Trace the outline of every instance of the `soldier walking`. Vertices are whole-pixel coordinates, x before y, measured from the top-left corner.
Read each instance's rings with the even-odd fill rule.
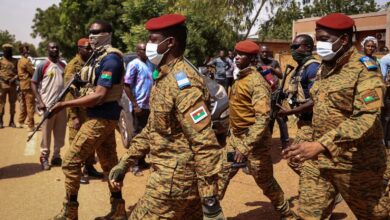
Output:
[[[220,170],[221,148],[211,127],[211,115],[208,109],[208,105],[210,96],[204,81],[192,64],[183,57],[186,46],[187,34],[187,29],[185,25],[185,17],[176,13],[150,19],[145,26],[149,33],[149,41],[146,46],[146,54],[151,62],[158,67],[158,76],[152,88],[150,100],[150,115],[146,126],[132,141],[128,151],[121,159],[118,165],[111,170],[109,179],[114,186],[120,188],[124,177],[129,167],[135,165],[138,159],[149,153],[151,170],[144,196],[138,202],[131,214],[130,219],[202,219],[202,209],[204,219],[225,219],[222,212],[217,196],[217,175]]]
[[[68,63],[64,71],[64,79],[65,85],[69,82],[76,73],[80,72],[82,67],[92,54],[92,49],[87,38],[82,38],[77,41],[78,52],[76,56]],[[85,108],[77,107],[67,108],[67,116],[68,122],[67,122],[69,134],[69,144],[72,144],[73,141],[82,124],[86,121],[86,117],[87,117]],[[95,152],[93,152],[88,158],[85,163],[83,170],[83,175],[81,179],[80,178],[80,183],[85,184],[89,184],[89,176],[100,179],[101,179],[105,176],[96,170],[93,165],[95,162]],[[80,88],[72,87],[70,92],[66,95],[65,99],[66,101],[71,100],[80,97]]]
[[[101,20],[98,20],[91,24],[89,31],[89,41],[94,51],[93,56],[93,60],[89,66],[84,69],[81,74],[82,79],[88,80],[87,91],[82,91],[82,97],[67,101],[60,102],[55,105],[52,110],[53,114],[67,107],[86,107],[87,119],[81,126],[69,148],[65,155],[62,167],[65,177],[65,183],[66,197],[64,202],[62,211],[52,219],[58,220],[63,219],[74,220],[78,219],[78,208],[79,204],[77,199],[80,186],[81,170],[82,165],[96,150],[102,169],[106,175],[118,162],[116,149],[115,130],[118,122],[121,109],[118,102],[122,94],[123,88],[122,80],[124,72],[123,57],[122,52],[111,46],[111,41],[113,29],[109,23]],[[125,202],[122,197],[122,192],[108,184],[111,196],[111,210],[106,216],[95,219],[109,219],[126,220]]]
[[[308,166],[308,163],[304,163],[301,172],[299,190],[299,216],[304,219],[323,219],[326,215],[325,208],[334,203],[333,199],[338,191],[358,219],[389,219],[389,198],[384,196],[383,178],[386,167],[386,152],[383,142],[383,134],[380,122],[380,110],[382,106],[385,87],[380,73],[365,66],[361,55],[352,45],[354,20],[343,14],[335,13],[325,16],[316,22],[316,28],[317,52],[322,60],[321,66],[315,83],[310,91],[311,97],[314,103],[312,123],[314,140],[293,145],[283,151],[284,158],[300,162],[311,159],[316,162],[317,166]]]
[[[266,196],[270,199],[273,206],[280,214],[282,219],[290,219],[294,217],[290,210],[288,201],[284,197],[284,193],[273,175],[273,166],[270,153],[271,141],[271,134],[269,129],[271,89],[268,83],[256,69],[256,67],[251,65],[259,52],[259,46],[255,43],[248,40],[237,42],[235,49],[237,53],[236,64],[239,69],[238,78],[233,85],[229,99],[230,116],[229,117],[231,130],[226,149],[230,154],[234,151],[234,161],[229,161],[226,153],[222,172],[219,174],[219,196],[221,200],[224,195],[231,178],[237,173],[238,169],[232,167],[233,163],[242,163],[246,158],[248,162],[249,173],[253,176],[257,184],[263,191]]]

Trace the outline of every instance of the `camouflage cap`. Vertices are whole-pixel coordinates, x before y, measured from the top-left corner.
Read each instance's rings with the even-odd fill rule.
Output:
[[[7,43],[5,44],[4,45],[3,43],[2,48],[13,48],[13,46],[11,44]]]

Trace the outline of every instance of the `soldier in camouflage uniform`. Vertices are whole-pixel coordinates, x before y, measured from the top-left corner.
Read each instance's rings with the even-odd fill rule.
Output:
[[[31,61],[28,57],[29,53],[29,47],[23,44],[19,49],[21,55],[22,55],[17,64],[19,82],[20,82],[21,103],[20,107],[21,111],[19,115],[19,120],[20,127],[23,127],[24,122],[27,116],[27,124],[30,132],[34,127],[35,100],[34,94],[31,88],[31,79],[33,75],[35,70],[33,65]]]
[[[17,71],[17,60],[12,57],[12,46],[13,45],[9,44],[2,45],[4,56],[0,60],[0,128],[4,128],[3,121],[4,109],[6,102],[6,98],[8,94],[8,100],[10,104],[10,119],[9,126],[15,128],[16,126],[14,122],[15,108],[15,103],[17,99],[16,83],[15,83],[18,78]]]
[[[282,117],[295,114],[298,118],[297,126],[298,128],[293,144],[297,144],[306,141],[311,141],[312,135],[312,128],[311,124],[313,103],[310,97],[309,92],[315,80],[319,65],[319,62],[312,55],[312,51],[314,47],[313,39],[308,35],[297,35],[290,46],[293,59],[297,62],[298,66],[292,74],[287,91],[287,98],[288,102],[292,108],[288,110],[282,107],[278,114]],[[289,160],[288,165],[299,175],[302,164]]]
[[[78,48],[78,52],[76,56],[68,63],[64,71],[64,79],[65,85],[73,78],[74,74],[78,73],[81,69],[85,63],[90,57],[92,53],[92,49],[87,38],[81,38],[77,43]],[[86,121],[86,113],[85,108],[75,107],[67,109],[67,114],[68,122],[67,122],[69,134],[69,143],[70,145],[73,141],[82,124]],[[103,178],[103,174],[98,172],[93,165],[95,162],[95,154],[93,151],[93,154],[89,156],[85,163],[83,171],[83,175],[80,181],[84,184],[89,184],[89,176],[94,177],[99,179]],[[79,88],[71,87],[70,92],[66,95],[65,99],[66,101],[74,99],[80,97]]]
[[[130,166],[135,165],[138,159],[149,153],[151,169],[144,196],[140,199],[131,214],[130,219],[201,219],[203,210],[204,219],[225,219],[217,198],[217,175],[220,169],[221,150],[211,126],[211,117],[208,107],[210,95],[203,79],[192,64],[183,57],[186,44],[187,30],[184,15],[171,14],[151,19],[145,25],[146,29],[150,31],[149,38],[146,48],[146,54],[151,62],[158,67],[159,73],[151,92],[150,105],[151,112],[146,127],[132,141],[128,151],[121,159],[118,165],[111,170],[109,178],[113,185],[121,187],[124,176]]]
[[[71,100],[57,103],[53,108],[52,112],[55,113],[64,108],[69,107],[86,107],[87,119],[81,126],[68,150],[65,155],[62,167],[65,177],[66,197],[62,211],[52,219],[61,219],[71,220],[78,219],[78,207],[77,196],[80,185],[81,171],[82,163],[96,151],[103,171],[107,174],[118,162],[117,157],[115,135],[115,130],[119,117],[121,109],[118,102],[122,94],[123,88],[122,80],[124,72],[123,55],[119,50],[112,47],[111,42],[112,27],[109,23],[100,20],[94,22],[90,27],[89,41],[94,51],[92,63],[82,71],[81,78],[87,80],[89,89],[85,96]],[[112,187],[108,184],[111,195],[111,211],[106,216],[95,219],[109,219],[122,220],[127,219],[125,208],[125,201],[123,200],[121,191]]]
[[[354,21],[343,14],[335,13],[324,17],[317,21],[316,37],[317,41],[317,51],[322,60],[316,81],[311,90],[311,96],[314,102],[312,123],[313,127],[313,141],[301,143],[290,147],[283,151],[284,157],[293,159],[300,163],[311,158],[317,163],[316,167],[304,162],[300,179],[299,216],[304,219],[321,219],[328,215],[325,207],[333,205],[333,199],[337,190],[342,196],[355,215],[359,219],[389,219],[389,198],[384,196],[383,177],[386,166],[386,152],[382,141],[383,133],[379,118],[385,86],[378,71],[369,69],[360,58],[362,57],[352,45],[352,40]]]
[[[284,197],[284,193],[275,179],[273,175],[273,166],[269,150],[271,146],[271,134],[269,129],[271,89],[267,82],[256,69],[256,67],[249,65],[255,58],[259,51],[259,47],[256,43],[247,40],[236,43],[235,50],[237,51],[236,64],[240,71],[237,79],[232,88],[229,99],[231,132],[227,144],[223,169],[219,176],[219,195],[222,200],[230,180],[237,172],[237,169],[232,167],[233,163],[227,159],[227,152],[231,152],[235,151],[235,162],[241,163],[245,157],[248,159],[248,166],[250,174],[253,176],[257,184],[271,201],[274,207],[280,214],[283,219],[293,218],[287,201]]]

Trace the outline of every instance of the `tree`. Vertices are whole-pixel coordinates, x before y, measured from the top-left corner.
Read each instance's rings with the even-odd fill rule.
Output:
[[[15,41],[15,35],[10,34],[7,30],[0,30],[0,45],[2,45],[6,43],[8,43],[13,44]]]
[[[35,47],[33,44],[19,41],[16,41],[15,36],[16,35],[10,34],[6,29],[5,31],[1,30],[0,31],[0,45],[2,45],[6,43],[12,44],[13,46],[13,54],[15,55],[19,55],[19,48],[21,45],[25,45],[29,46],[30,51],[30,55],[34,57],[35,56],[37,56],[37,52]]]
[[[109,21],[115,28],[113,38],[114,46],[118,47],[122,49],[124,44],[120,37],[125,26],[119,18],[123,13],[123,9],[120,0],[62,0],[59,5],[51,5],[47,10],[37,9],[33,22],[34,23],[32,27],[33,31],[32,36],[35,37],[40,36],[44,41],[40,43],[39,50],[41,52],[45,51],[46,46],[49,41],[54,41],[59,43],[61,52],[64,57],[69,58],[73,57],[76,52],[76,43],[79,38],[86,37],[88,34],[89,25],[95,20],[99,19]]]
[[[88,26],[97,18],[110,22],[114,26],[113,45],[124,51],[133,51],[137,43],[141,41],[145,41],[148,33],[144,28],[144,23],[149,19],[167,13],[181,13],[187,17],[187,26],[189,30],[188,43],[186,54],[190,59],[198,64],[202,63],[205,57],[217,50],[222,49],[231,48],[239,36],[238,32],[244,30],[249,26],[241,21],[250,16],[254,6],[254,0],[216,0],[212,1],[204,0],[199,0],[195,1],[191,0],[136,0],[62,0],[58,6],[54,5],[45,10],[37,9],[34,20],[32,37],[40,36],[43,40],[39,46],[41,53],[45,48],[48,41],[55,41],[60,44],[62,55],[67,58],[74,56],[76,49],[76,41],[87,34]]]
[[[260,26],[259,37],[261,39],[279,39],[290,40],[292,36],[292,25],[293,21],[303,18],[314,17],[318,17],[337,12],[344,13],[348,15],[372,12],[378,11],[379,7],[374,0],[353,0],[349,1],[331,0],[314,0],[313,5],[304,6],[302,10],[300,4],[293,0],[291,1],[285,1],[279,4],[279,7],[275,15],[269,18],[269,20],[264,23]]]

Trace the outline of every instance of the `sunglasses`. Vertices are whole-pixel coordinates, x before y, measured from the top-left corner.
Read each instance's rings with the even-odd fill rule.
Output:
[[[305,44],[292,44],[291,43],[290,48],[294,50],[298,49],[301,45],[307,45]]]
[[[92,34],[93,35],[95,35],[106,32],[103,30],[95,30],[97,29],[94,30],[93,29],[89,30],[89,32],[90,36]]]

